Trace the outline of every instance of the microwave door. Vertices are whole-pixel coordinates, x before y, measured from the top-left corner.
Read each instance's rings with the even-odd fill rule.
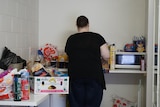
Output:
[[[135,69],[139,69],[140,68],[140,64],[136,62],[140,62],[138,61],[137,60],[137,56],[133,55],[123,54],[120,55],[116,55],[116,61],[115,68],[126,68]]]

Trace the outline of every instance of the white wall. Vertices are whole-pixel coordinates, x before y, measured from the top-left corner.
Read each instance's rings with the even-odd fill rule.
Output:
[[[40,47],[49,42],[57,46],[60,50],[64,48],[67,37],[71,34],[76,32],[76,28],[75,23],[77,16],[81,15],[85,15],[89,18],[90,22],[90,27],[91,31],[94,31],[102,34],[109,43],[116,43],[117,48],[122,48],[125,43],[131,42],[134,35],[138,36],[141,35],[145,35],[145,31],[146,29],[145,24],[146,20],[145,17],[146,15],[145,0],[80,0],[82,1],[68,0],[64,1],[60,0],[39,0],[39,5],[38,4],[38,0],[0,0],[0,56],[5,45],[14,52],[19,55],[23,58],[28,59],[29,57],[29,52],[30,48],[34,49],[38,47],[38,42]],[[117,74],[113,75],[109,75],[106,77],[107,85],[108,90],[104,92],[104,97],[102,107],[110,106],[112,105],[111,96],[112,94],[116,94],[130,99],[136,101],[137,86],[136,88],[135,84],[141,76],[137,79],[137,76],[133,75],[133,76],[129,75],[130,78],[126,78],[122,75]],[[124,81],[128,81],[130,83],[125,83]],[[128,92],[132,89],[132,93]],[[40,7],[38,11],[38,6]]]
[[[85,15],[89,18],[90,22],[90,30],[97,32],[104,36],[107,42],[111,43],[115,43],[118,49],[123,49],[124,44],[128,43],[132,43],[132,37],[141,35],[146,36],[147,20],[146,16],[147,16],[146,0],[39,0],[39,47],[41,47],[47,43],[51,43],[56,46],[57,46],[59,50],[63,50],[66,42],[67,37],[73,33],[77,32],[75,23],[76,19],[79,15]],[[107,89],[104,93],[103,101],[101,107],[112,107],[112,95],[117,95],[128,99],[136,102],[137,100],[138,82],[141,78],[145,84],[145,78],[143,75],[129,74],[107,74],[106,79],[107,84]],[[143,90],[143,107],[145,107],[144,102],[145,104],[145,90]],[[146,87],[142,86],[144,89]]]
[[[9,49],[18,55],[27,60],[29,57],[29,50],[32,46],[32,48],[37,48],[38,46],[38,0],[0,0],[0,41],[0,57],[5,46],[9,48]]]
[[[146,5],[145,0],[79,0],[81,1],[73,0],[64,0],[66,1],[58,0],[40,0],[39,3],[39,45],[40,47],[49,42],[55,45],[60,49],[64,49],[65,44],[67,37],[71,34],[76,32],[76,28],[75,24],[76,18],[80,15],[85,15],[89,18],[90,22],[90,30],[93,31],[97,32],[104,36],[106,40],[110,43],[116,43],[117,47],[122,49],[124,45],[124,44],[132,42],[132,38],[134,35],[137,36],[143,35],[146,36],[145,33],[146,28],[145,24],[146,20],[145,15],[146,17]]]

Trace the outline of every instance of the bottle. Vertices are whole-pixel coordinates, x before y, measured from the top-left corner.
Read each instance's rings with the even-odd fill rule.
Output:
[[[21,101],[21,75],[19,74],[14,74],[14,78],[13,89],[14,97],[14,101]]]
[[[54,68],[58,67],[57,66],[57,59],[55,58],[53,58],[50,63],[52,64],[50,65]]]
[[[110,45],[110,63],[109,61],[110,65],[110,70],[114,70],[115,68],[115,50],[116,52],[115,44],[111,44],[113,45]]]
[[[43,66],[44,64],[44,58],[43,54],[41,50],[38,50],[38,56],[40,60],[40,62]]]
[[[29,78],[29,73],[26,69],[23,69],[20,71],[21,75],[21,87],[22,95],[21,93],[22,97],[21,99],[24,100],[29,100],[30,96],[30,91]]]
[[[140,69],[141,71],[145,71],[145,59],[143,55],[141,58],[140,65]]]
[[[67,56],[68,55],[64,52],[59,52],[58,59],[58,68],[66,68]]]

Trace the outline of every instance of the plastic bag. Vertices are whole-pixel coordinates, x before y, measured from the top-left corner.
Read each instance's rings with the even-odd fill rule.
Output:
[[[132,102],[122,97],[117,96],[113,96],[113,107],[137,107],[137,104],[134,102]]]
[[[18,56],[14,53],[10,51],[7,47],[5,47],[3,52],[2,55],[1,59],[0,60],[0,68],[5,69],[3,70],[7,70],[10,64],[20,63],[23,62],[23,66],[26,66],[26,61],[19,56]]]
[[[15,71],[15,70],[8,69],[8,70],[3,71],[5,72],[0,73],[0,100],[13,100],[13,93],[12,89],[13,81],[13,75]]]

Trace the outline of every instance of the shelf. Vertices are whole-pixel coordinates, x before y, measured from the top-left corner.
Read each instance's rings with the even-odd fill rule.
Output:
[[[67,72],[69,70],[66,68],[57,68],[58,71],[63,72]]]
[[[116,69],[114,70],[109,70],[109,73],[129,73],[142,74],[146,74],[146,71],[142,71],[134,69]]]
[[[146,55],[146,52],[116,52],[116,54],[129,54],[134,55],[132,54],[137,55]]]
[[[146,71],[142,71],[135,69],[116,69],[114,70],[109,70],[109,73],[134,73],[137,74],[135,73],[140,74],[146,74]],[[69,69],[62,68],[58,68],[58,71],[65,72],[69,71],[67,70]]]

